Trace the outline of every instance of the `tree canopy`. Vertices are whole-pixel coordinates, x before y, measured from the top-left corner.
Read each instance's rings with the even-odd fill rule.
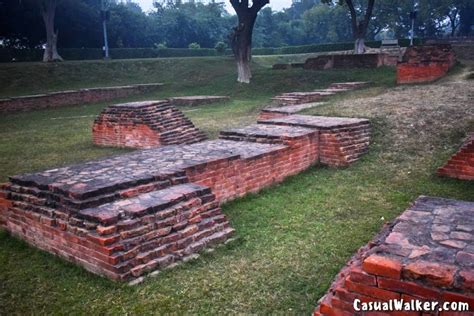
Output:
[[[237,17],[226,11],[224,4],[215,2],[205,3],[189,1],[169,0],[156,3],[155,9],[146,13],[136,4],[130,1],[124,3],[111,1],[108,25],[110,47],[152,47],[159,45],[168,47],[185,48],[195,42],[204,48],[213,48],[219,42],[228,43],[228,35],[237,23]],[[268,7],[261,9],[253,33],[252,47],[273,47],[347,41],[352,39],[350,12],[345,8],[337,5],[337,0],[325,5],[319,0],[297,0],[288,8],[277,12]],[[100,10],[100,0],[61,0],[58,4],[55,23],[60,35],[58,41],[59,48],[101,48],[103,45]],[[418,15],[416,22],[416,35],[422,37],[434,37],[473,34],[474,4],[473,0],[416,0]],[[3,46],[32,48],[39,47],[45,43],[46,37],[40,12],[34,6],[34,0],[10,1],[0,0],[0,38]],[[385,38],[398,38],[407,37],[411,26],[409,13],[413,10],[413,0],[402,0],[398,1],[376,1],[365,40]],[[356,11],[368,0],[354,0]]]

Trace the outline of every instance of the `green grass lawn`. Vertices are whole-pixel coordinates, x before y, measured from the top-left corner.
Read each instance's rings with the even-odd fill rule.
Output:
[[[433,174],[437,167],[457,149],[465,132],[474,129],[472,110],[460,91],[441,105],[423,98],[422,91],[451,91],[450,80],[467,80],[462,67],[448,79],[432,85],[394,88],[394,69],[307,71],[302,70],[274,71],[268,68],[269,61],[255,60],[253,85],[236,84],[234,65],[230,58],[189,58],[179,59],[96,62],[71,62],[47,65],[33,63],[0,65],[0,96],[9,96],[75,88],[149,82],[162,82],[167,84],[160,92],[127,100],[159,98],[175,95],[222,94],[232,96],[231,102],[183,109],[196,125],[213,137],[223,128],[243,125],[254,122],[259,111],[275,94],[297,90],[302,91],[325,87],[332,82],[355,80],[371,80],[372,88],[345,94],[307,113],[369,117],[373,124],[373,140],[369,154],[348,168],[338,169],[315,167],[280,184],[224,205],[223,209],[237,233],[237,240],[193,261],[165,271],[135,287],[109,281],[10,237],[6,232],[0,232],[0,314],[150,314],[285,313],[306,314],[310,313],[341,267],[354,252],[373,237],[385,221],[395,218],[420,194],[474,200],[474,185],[468,182],[439,178]],[[91,126],[94,118],[106,104],[96,104],[5,115],[0,118],[0,181],[6,181],[8,175],[54,167],[118,153],[127,150],[94,147],[91,141]],[[420,103],[410,101],[414,92],[421,94]]]

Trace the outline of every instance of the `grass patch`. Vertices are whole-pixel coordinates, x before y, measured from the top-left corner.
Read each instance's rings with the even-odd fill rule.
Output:
[[[74,265],[31,247],[0,231],[0,311],[5,314],[151,314],[284,313],[309,314],[340,268],[357,248],[369,241],[386,220],[394,219],[420,194],[472,200],[473,183],[440,178],[433,175],[436,168],[458,148],[465,133],[474,129],[469,95],[473,89],[462,73],[431,85],[394,87],[394,70],[389,68],[370,70],[333,70],[321,72],[299,70],[277,71],[255,64],[253,85],[236,85],[233,62],[224,58],[187,58],[189,59],[106,62],[74,62],[50,65],[34,64],[0,65],[0,77],[17,78],[1,88],[0,94],[31,93],[90,86],[163,81],[168,85],[157,93],[133,99],[158,98],[174,95],[209,94],[224,94],[233,96],[231,102],[184,109],[196,124],[213,137],[222,128],[244,125],[255,121],[258,111],[273,95],[294,90],[304,91],[324,87],[330,83],[349,80],[370,80],[375,83],[371,88],[342,95],[307,113],[369,117],[373,124],[373,141],[368,154],[349,168],[339,169],[314,167],[280,184],[224,205],[223,209],[237,232],[238,240],[194,261],[164,272],[136,287],[130,287],[95,276]],[[90,130],[94,116],[106,105],[98,104],[7,115],[0,118],[0,179],[6,180],[7,175],[36,170],[123,152],[117,149],[99,148],[92,145]],[[52,74],[41,83],[41,78],[50,66],[55,67]]]

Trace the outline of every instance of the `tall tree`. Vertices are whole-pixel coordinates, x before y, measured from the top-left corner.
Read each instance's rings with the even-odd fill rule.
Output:
[[[468,36],[473,34],[474,32],[473,28],[474,24],[474,3],[470,0],[457,0],[458,5],[460,8],[460,23],[459,32],[461,36]]]
[[[365,39],[367,32],[370,20],[372,16],[375,0],[369,0],[365,9],[365,11],[362,5],[358,8],[356,8],[354,0],[337,0],[340,5],[346,4],[348,6],[351,18],[351,24],[353,36],[355,43],[354,52],[357,54],[361,54],[365,52]],[[325,0],[324,3],[332,3],[332,0]],[[361,15],[361,17],[358,16]]]
[[[269,0],[253,0],[251,6],[249,7],[249,0],[230,0],[231,4],[235,11],[238,18],[238,25],[234,27],[230,37],[231,46],[237,65],[238,77],[237,81],[243,83],[249,83],[252,76],[250,67],[252,43],[252,36],[253,30],[258,13],[265,5],[269,3]]]
[[[61,61],[63,60],[57,51],[58,31],[55,27],[55,17],[57,4],[57,0],[40,0],[39,3],[40,8],[42,17],[44,22],[46,33],[46,41],[43,59],[44,62]]]

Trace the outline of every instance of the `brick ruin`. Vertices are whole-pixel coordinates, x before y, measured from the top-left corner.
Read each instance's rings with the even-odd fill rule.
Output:
[[[206,135],[194,126],[192,122],[180,111],[173,106],[166,100],[155,101],[137,102],[111,105],[104,109],[94,121],[93,130],[93,141],[96,145],[118,147],[143,148],[149,148],[168,145],[196,143],[207,139]]]
[[[284,93],[271,99],[275,104],[282,105],[294,105],[321,101],[328,97],[337,94],[333,91],[319,90],[320,91],[300,92],[294,92]]]
[[[152,92],[160,88],[164,84],[156,83],[150,84],[142,84],[125,86],[105,87],[56,92],[45,94],[33,95],[29,96],[13,97],[0,100],[0,113],[5,113],[35,110],[47,108],[83,104],[104,101]]]
[[[319,134],[319,163],[330,166],[346,166],[358,160],[361,156],[367,152],[370,139],[370,135],[371,129],[369,121],[363,119],[300,115],[291,115],[289,116],[257,121],[262,124],[268,124],[284,126],[303,127],[317,130]]]
[[[395,57],[390,53],[375,53],[369,52],[364,54],[339,54],[321,55],[307,59],[304,63],[280,64],[274,64],[271,69],[278,70],[285,70],[297,68],[302,68],[308,70],[323,70],[337,68],[337,69],[350,68],[377,68],[383,66],[396,66],[399,57]]]
[[[372,302],[386,302],[392,299],[403,299],[406,303],[416,299],[423,301],[452,302],[467,302],[474,313],[474,203],[454,200],[421,196],[409,208],[390,225],[385,227],[377,237],[359,250],[339,273],[327,293],[319,302],[313,315],[372,315],[371,313],[354,310],[353,303],[356,298],[365,303]],[[399,311],[400,315],[422,315],[421,312],[410,312]],[[440,313],[436,309],[431,315],[462,315],[454,313]],[[387,312],[373,312],[373,315],[392,315],[397,313]]]
[[[328,88],[316,90],[308,92],[295,92],[285,93],[272,98],[273,105],[265,108],[261,112],[258,119],[268,119],[292,115],[303,110],[319,106],[324,104],[324,100],[331,96],[344,92],[362,88],[367,86],[370,82],[344,82],[340,83],[333,83]]]
[[[369,145],[370,123],[365,119],[295,116],[293,121],[275,120],[263,120],[251,126],[221,132],[220,139],[188,144],[164,146],[37,173],[14,176],[0,188],[0,225],[13,234],[35,246],[80,265],[92,272],[116,280],[140,279],[147,274],[196,255],[202,249],[213,246],[229,238],[234,232],[219,206],[221,203],[267,187],[318,163],[334,166],[345,166],[359,158]],[[141,103],[130,106],[119,106],[113,109],[136,111],[135,106],[147,113],[148,107],[143,108]]]
[[[365,54],[342,54],[326,55],[322,55],[312,58],[307,59],[304,65],[304,69],[317,70],[322,70],[336,68],[376,68],[380,67],[384,65],[386,60],[385,54],[375,53],[367,53]]]
[[[461,147],[458,152],[451,157],[446,164],[441,167],[437,170],[438,175],[443,176],[455,178],[463,180],[474,180],[474,133],[471,133],[466,139]]]
[[[456,63],[456,56],[450,44],[434,44],[430,45],[415,46],[407,48],[402,61],[397,64],[397,83],[400,84],[413,83],[430,82],[438,79],[444,76]]]

